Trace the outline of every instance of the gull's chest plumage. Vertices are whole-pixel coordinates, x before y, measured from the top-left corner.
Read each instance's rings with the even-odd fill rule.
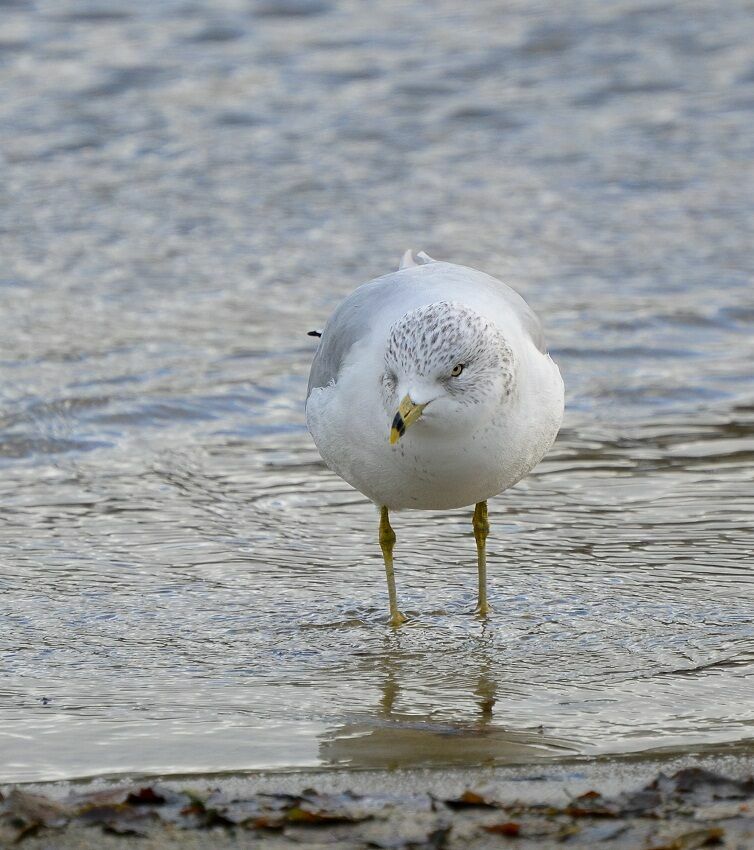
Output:
[[[547,356],[541,356],[528,371],[511,398],[505,400],[490,421],[462,439],[451,439],[431,427],[430,423],[420,421],[394,446],[388,440],[390,418],[379,403],[378,380],[371,353],[366,351],[341,376],[338,384],[314,391],[307,406],[307,422],[323,458],[330,468],[376,503],[390,508],[447,509],[471,505],[496,495],[516,483],[536,465],[552,444],[560,423],[563,404],[562,382],[556,366]]]
[[[373,500],[394,509],[414,508],[421,509],[448,509],[472,505],[502,491],[518,478],[513,457],[500,457],[502,428],[496,428],[494,424],[472,435],[467,440],[457,443],[432,435],[420,422],[397,445],[391,446],[384,441],[377,449],[376,465],[380,465],[381,473],[372,478]],[[361,486],[370,487],[370,482],[363,481]],[[489,462],[492,456],[497,456],[496,463]],[[358,476],[358,470],[352,470]]]

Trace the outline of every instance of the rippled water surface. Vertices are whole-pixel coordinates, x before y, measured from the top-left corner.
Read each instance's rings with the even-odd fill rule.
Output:
[[[750,4],[611,2],[362,3],[333,0],[232,0],[111,3],[4,0],[0,59],[2,147],[0,202],[0,588],[0,781],[120,772],[190,772],[321,765],[361,766],[503,763],[749,743],[754,721],[754,295],[751,264],[754,131],[754,27]],[[412,621],[396,633],[386,625],[386,596],[373,506],[323,467],[302,423],[305,380],[315,341],[305,336],[355,284],[392,269],[407,246],[487,270],[516,286],[541,316],[568,390],[567,420],[554,450],[529,478],[491,504],[490,583],[495,615],[486,625],[473,618],[476,572],[469,512],[397,514],[397,589]]]

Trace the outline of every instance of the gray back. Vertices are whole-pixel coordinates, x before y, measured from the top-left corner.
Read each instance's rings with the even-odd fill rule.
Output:
[[[359,287],[338,306],[326,324],[310,372],[307,397],[313,388],[324,387],[337,380],[339,370],[351,347],[369,333],[378,324],[391,324],[416,307],[441,299],[451,300],[454,296],[444,288],[443,284],[459,289],[459,296],[464,288],[484,289],[502,303],[501,308],[516,314],[522,326],[541,352],[546,350],[543,332],[538,319],[519,295],[505,284],[481,272],[449,263],[435,262],[404,269],[373,280]]]

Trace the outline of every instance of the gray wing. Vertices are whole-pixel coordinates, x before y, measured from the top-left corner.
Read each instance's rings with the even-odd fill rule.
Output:
[[[531,338],[538,350],[543,354],[547,353],[547,348],[543,330],[540,321],[525,301],[513,290],[510,290],[515,294],[517,298],[516,302],[512,305],[518,314],[522,325]]]
[[[326,323],[310,372],[307,393],[307,397],[314,388],[327,386],[336,380],[341,365],[352,346],[366,335],[371,330],[376,313],[380,311],[391,301],[398,301],[403,287],[391,283],[388,279],[393,278],[392,274],[362,285],[339,305]]]

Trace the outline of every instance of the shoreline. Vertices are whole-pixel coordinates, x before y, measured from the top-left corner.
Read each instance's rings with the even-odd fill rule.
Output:
[[[662,757],[541,763],[511,767],[337,770],[333,769],[174,777],[113,777],[0,786],[5,813],[0,820],[0,847],[19,840],[27,850],[119,850],[126,847],[153,850],[194,847],[209,850],[250,846],[272,850],[297,847],[367,848],[372,847],[483,848],[500,846],[515,837],[517,848],[579,847],[630,848],[667,848],[671,850],[717,845],[744,848],[754,846],[754,752],[685,753]]]

